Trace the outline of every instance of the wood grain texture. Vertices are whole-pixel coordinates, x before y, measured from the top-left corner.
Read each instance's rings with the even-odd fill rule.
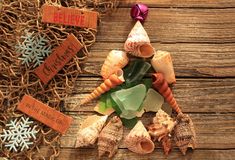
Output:
[[[216,149],[222,149],[224,148],[231,149],[235,148],[235,143],[234,139],[235,135],[235,114],[233,113],[228,113],[226,114],[189,114],[195,126],[195,130],[197,135],[196,140],[197,138],[197,148],[201,148],[207,149],[205,148]],[[79,129],[79,125],[86,116],[94,114],[93,112],[89,113],[81,113],[83,112],[77,113],[71,113],[70,114],[74,119],[73,123],[65,136],[62,137],[61,142],[61,147],[64,148],[73,148],[76,140],[76,136]],[[149,114],[144,114],[142,118],[141,119],[145,126],[146,125],[150,123],[155,114],[153,113],[147,113]],[[124,131],[124,137],[128,134],[130,130],[125,128]],[[121,148],[126,148],[125,143],[124,145],[122,140],[120,147]],[[159,146],[158,144],[157,149]]]
[[[174,68],[177,77],[185,77],[183,76],[192,77],[235,77],[235,43],[219,44],[204,44],[182,43],[168,44],[156,43],[152,43],[153,47],[157,50],[165,50],[170,52],[173,60]],[[123,43],[108,43],[97,42],[90,50],[90,56],[86,62],[82,67],[84,71],[88,76],[93,75],[99,75],[100,71],[105,59],[110,51],[113,49],[123,50]]]
[[[146,4],[150,7],[181,7],[194,8],[198,7],[203,8],[226,8],[235,7],[235,1],[233,0],[156,0],[143,0],[145,1],[141,1]],[[120,6],[123,7],[129,7],[135,3],[140,2],[137,0],[121,0]]]
[[[178,42],[195,43],[201,43],[205,42],[216,43],[222,43],[235,42],[235,9],[172,9],[152,8],[149,12],[148,18],[145,23],[144,26],[152,42],[163,42],[174,43]],[[120,8],[110,16],[106,16],[99,27],[99,31],[97,35],[97,41],[102,42],[124,42],[126,39],[128,34],[132,28],[134,24],[129,15],[130,9],[128,8]]]
[[[155,149],[153,153],[145,155],[141,155],[141,156],[132,152],[127,149],[119,149],[119,150],[115,156],[114,156],[113,160],[166,160],[164,159],[172,160],[192,160],[190,159],[197,160],[233,160],[235,155],[235,151],[234,149],[228,150],[202,150],[198,149],[194,151],[191,151],[191,150],[187,152],[187,155],[183,156],[182,155],[179,150],[175,149],[170,153],[168,157],[166,157],[163,153],[161,149]],[[95,160],[94,156],[95,157],[99,156],[96,149],[66,149],[64,148],[61,152],[59,157],[55,159],[60,160]],[[47,155],[49,155],[50,151],[46,148],[45,147],[40,150],[42,150],[42,154]],[[108,160],[108,158],[102,157],[102,160]]]
[[[231,112],[235,112],[234,102],[235,94],[235,79],[177,79],[177,83],[172,88],[173,92],[178,103],[181,107],[184,112],[192,112],[190,113],[197,112],[224,112],[222,113]],[[80,107],[76,107],[75,109],[71,109],[79,103],[79,101],[89,93],[100,84],[102,83],[102,78],[79,77],[74,88],[74,95],[66,99],[67,111],[93,111],[94,106],[96,105],[97,101],[95,100],[85,105]]]
[[[127,160],[138,159],[142,160],[151,159],[180,159],[226,160],[234,159],[235,155],[235,109],[234,105],[235,93],[235,0],[144,0],[142,2],[148,5],[150,9],[148,18],[144,25],[154,47],[158,50],[166,50],[171,52],[178,83],[173,87],[173,91],[177,100],[183,111],[189,113],[194,123],[196,129],[198,146],[196,150],[188,152],[186,156],[183,156],[178,149],[174,148],[171,154],[166,158],[163,153],[158,144],[154,152],[147,155],[138,155],[126,149],[126,146],[122,143],[114,160]],[[107,16],[100,24],[97,36],[97,43],[91,48],[88,60],[82,67],[84,72],[77,80],[73,95],[65,100],[66,106],[65,111],[74,118],[73,124],[66,135],[62,137],[61,142],[62,151],[57,160],[78,159],[94,160],[97,156],[97,149],[95,145],[87,148],[77,149],[73,148],[77,133],[79,129],[79,123],[88,115],[94,114],[93,109],[97,101],[93,101],[83,106],[72,109],[73,106],[102,82],[101,78],[98,77],[100,72],[101,67],[109,51],[113,49],[122,49],[127,36],[134,24],[129,15],[131,5],[136,2],[141,2],[136,0],[123,0],[120,4],[120,8],[110,16]],[[145,113],[143,117],[141,118],[145,125],[149,123],[154,115],[153,113]],[[125,129],[124,134],[127,135],[129,130]],[[48,153],[49,151],[45,149],[43,153]]]

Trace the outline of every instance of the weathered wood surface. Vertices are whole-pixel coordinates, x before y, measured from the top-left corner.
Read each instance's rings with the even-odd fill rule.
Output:
[[[235,77],[235,43],[217,44],[211,44],[205,43],[201,44],[193,43],[179,43],[171,44],[153,43],[152,45],[158,50],[165,50],[170,51],[173,59],[174,68],[177,76],[178,77]],[[115,49],[123,49],[123,43],[115,43],[97,42],[91,48],[89,58],[85,64],[83,64],[83,69],[89,77],[92,73],[92,75],[99,75],[101,67],[104,61],[110,50]]]
[[[161,149],[155,149],[153,153],[146,155],[138,155],[126,149],[119,149],[119,150],[113,160],[166,160],[164,159],[173,160],[192,160],[190,159],[197,160],[220,160],[226,157],[226,160],[233,160],[235,155],[235,151],[234,149],[228,150],[204,150],[198,149],[194,151],[190,151],[184,156],[183,157],[178,149],[173,149],[173,150],[167,158],[164,154],[163,154]],[[61,151],[59,158],[56,159],[59,160],[95,160],[97,159],[93,158],[98,156],[97,150],[93,149],[78,149],[66,148]],[[46,147],[42,149],[42,153],[45,155],[49,155],[50,151]],[[109,159],[104,157],[102,160],[107,160]]]
[[[175,43],[179,42],[192,43],[201,43],[205,42],[210,43],[228,43],[235,42],[235,9],[191,9],[169,8],[153,8],[150,9],[148,18],[145,23],[144,26],[152,42],[160,42]],[[102,42],[124,42],[126,39],[128,34],[132,28],[133,24],[129,15],[130,8],[120,8],[110,16],[103,19],[99,28],[99,31],[97,35],[97,41]]]
[[[177,101],[182,108],[183,112],[197,113],[200,112],[209,112],[213,113],[218,112],[231,112],[235,113],[234,98],[235,100],[235,79],[177,79],[177,83],[173,87],[173,92]],[[102,83],[102,78],[79,77],[76,84],[74,88],[74,95],[66,99],[67,111],[92,111],[97,102],[96,100],[90,102],[83,106],[72,109],[77,103],[95,88]]]
[[[150,8],[163,7],[167,7],[167,8],[171,7],[175,7],[180,8],[180,7],[195,8],[199,8],[197,7],[204,8],[228,8],[235,7],[235,1],[233,0],[144,0],[143,3],[147,4]],[[129,7],[133,5],[133,3],[138,2],[138,0],[121,0],[120,7]]]
[[[220,114],[204,114],[200,113],[202,114],[189,114],[195,126],[195,128],[197,135],[197,148],[206,149],[222,149],[226,148],[229,149],[233,149],[235,145],[234,136],[235,138],[235,115],[234,113]],[[94,114],[93,112],[88,113],[86,112],[77,112],[73,113],[69,113],[72,117],[73,115],[74,121],[71,127],[68,131],[65,136],[62,137],[61,142],[61,147],[66,148],[73,148],[76,140],[76,136],[79,129],[79,125],[80,123],[86,116]],[[154,113],[148,113],[143,115],[141,119],[142,121],[145,125],[149,124],[154,116]],[[124,131],[124,137],[128,134],[130,130],[125,128]],[[126,148],[122,140],[120,147],[121,148]],[[156,145],[158,149],[158,147],[160,145]]]
[[[146,0],[141,2],[149,5],[150,9],[148,18],[144,26],[149,35],[153,45],[157,49],[170,51],[174,61],[174,66],[177,78],[177,83],[173,87],[173,91],[178,102],[184,111],[190,115],[195,125],[197,136],[197,149],[193,152],[188,152],[186,156],[182,156],[179,150],[175,147],[170,155],[166,158],[162,152],[158,145],[152,154],[140,156],[126,149],[126,146],[122,143],[117,154],[114,158],[116,160],[137,159],[213,159],[218,160],[225,159],[227,160],[234,159],[235,153],[235,87],[235,0]],[[95,145],[87,148],[77,149],[73,148],[80,121],[88,115],[94,114],[93,109],[97,101],[93,101],[83,106],[72,109],[73,105],[77,103],[102,82],[99,76],[100,69],[109,51],[113,49],[123,49],[123,44],[127,36],[133,25],[133,22],[129,16],[130,6],[137,0],[126,0],[121,2],[120,8],[109,17],[105,17],[100,24],[96,43],[91,48],[89,57],[87,62],[82,65],[84,72],[78,79],[72,95],[66,101],[65,113],[70,114],[74,119],[73,125],[68,132],[61,140],[61,153],[57,160],[78,159],[85,159],[92,160],[97,158],[97,149]],[[153,113],[145,113],[142,119],[145,125],[150,122]],[[125,128],[125,136],[130,131]],[[43,154],[49,152],[49,150],[44,149]]]

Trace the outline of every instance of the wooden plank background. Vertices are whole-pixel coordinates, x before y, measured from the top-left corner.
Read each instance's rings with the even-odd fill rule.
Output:
[[[142,2],[148,5],[150,9],[148,18],[144,26],[153,44],[156,49],[166,50],[172,53],[173,60],[177,79],[177,84],[173,86],[173,91],[178,102],[182,108],[183,112],[187,113],[191,116],[196,128],[198,146],[195,151],[189,151],[186,156],[182,156],[179,150],[175,147],[167,158],[157,144],[154,152],[148,155],[140,156],[126,149],[126,146],[122,143],[117,154],[114,158],[116,160],[131,160],[137,159],[144,160],[148,159],[152,160],[157,159],[212,159],[216,160],[225,159],[234,159],[235,155],[235,0],[143,0]],[[82,107],[72,108],[79,100],[85,96],[101,83],[102,81],[99,75],[100,69],[109,51],[113,49],[123,49],[123,44],[127,36],[133,25],[133,22],[129,16],[130,6],[134,3],[140,1],[132,0],[123,0],[116,12],[101,21],[97,37],[97,41],[90,51],[90,56],[87,62],[82,65],[84,72],[77,80],[73,94],[66,101],[65,113],[69,114],[74,117],[74,122],[67,135],[61,138],[61,153],[57,160],[72,160],[77,159],[92,160],[97,158],[97,150],[96,146],[80,149],[75,149],[74,144],[80,121],[88,115],[94,114],[93,110],[96,100]],[[153,115],[151,112],[142,117],[143,122],[147,125]],[[47,148],[43,148],[45,154],[50,152]],[[129,130],[125,129],[125,136]]]

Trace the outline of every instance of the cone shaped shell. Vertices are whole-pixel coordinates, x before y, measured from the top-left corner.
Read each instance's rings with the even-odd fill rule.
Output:
[[[184,155],[185,155],[188,148],[190,148],[195,149],[196,145],[196,135],[193,123],[191,119],[188,115],[181,113],[177,115],[177,125],[175,126],[174,133],[174,139],[176,144]]]
[[[114,88],[118,85],[122,84],[125,81],[123,77],[123,72],[120,68],[119,70],[117,70],[115,74],[113,74],[107,79],[98,87],[90,94],[84,99],[82,100],[80,104],[81,104],[81,105],[86,103],[98,97],[102,94],[108,91],[112,88]]]
[[[154,56],[151,61],[151,63],[153,67],[156,72],[160,72],[163,73],[165,79],[169,84],[174,83],[176,82],[175,75],[173,67],[172,59],[170,53],[165,51],[157,51],[154,55]]]
[[[75,147],[81,147],[91,145],[95,143],[99,135],[99,133],[103,127],[106,121],[108,116],[100,116],[98,120],[87,127],[79,130],[76,142]]]
[[[124,50],[131,54],[138,57],[142,57],[145,58],[150,57],[154,54],[155,50],[154,49],[150,43],[150,40],[147,34],[147,33],[140,22],[138,20],[135,25],[132,29],[128,36],[128,37],[124,45]]]
[[[118,149],[118,145],[119,145],[123,135],[123,126],[121,120],[116,116],[109,121],[109,122],[102,130],[99,136],[98,141],[98,149],[99,157],[103,156],[106,152],[109,153],[109,158],[113,157],[115,153],[116,153]]]
[[[171,89],[169,87],[167,82],[164,78],[163,74],[161,73],[156,73],[152,75],[153,83],[153,88],[159,92],[171,106],[178,114],[179,112],[180,114],[181,110],[176,101],[174,97],[173,96]]]
[[[122,51],[114,50],[112,50],[108,55],[101,69],[101,76],[105,79],[106,79],[111,75],[115,73],[118,69],[121,69],[127,65],[129,60],[126,53]]]
[[[141,121],[138,121],[138,122],[135,126],[130,132],[126,138],[125,141],[125,145],[126,143],[127,148],[133,152],[140,154],[145,154],[153,152],[154,148],[154,143],[153,143],[149,134],[145,128]]]

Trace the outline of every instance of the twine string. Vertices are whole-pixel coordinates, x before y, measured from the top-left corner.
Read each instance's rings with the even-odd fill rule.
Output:
[[[94,1],[88,0],[14,0],[3,0],[1,5],[0,20],[0,128],[4,128],[10,119],[26,116],[16,109],[23,96],[26,94],[30,95],[42,102],[60,111],[63,102],[72,92],[76,79],[82,72],[81,64],[85,62],[89,54],[88,48],[95,42],[97,30],[89,28],[84,28],[60,25],[56,24],[47,24],[41,22],[42,13],[41,10],[41,6],[46,3],[51,5],[67,7],[71,7],[84,8],[97,11],[100,13],[101,17],[114,9],[117,5],[117,0],[98,0]],[[45,35],[49,41],[49,45],[54,48],[60,45],[66,38],[68,34],[73,33],[84,46],[60,72],[47,84],[43,84],[34,72],[33,63],[28,68],[26,65],[22,65],[20,60],[21,54],[16,52],[15,46],[23,41],[21,37],[26,31],[31,33],[34,32],[34,36],[39,35]],[[0,150],[0,157],[3,156],[13,159],[24,159],[26,158],[30,160],[37,159],[46,159],[41,149],[41,145],[45,145],[53,151],[50,152],[49,159],[53,159],[59,155],[60,151],[60,134],[35,120],[34,125],[38,125],[37,130],[39,130],[37,137],[30,149],[22,152],[10,152],[4,147],[4,143],[0,141],[0,146],[3,150]]]

